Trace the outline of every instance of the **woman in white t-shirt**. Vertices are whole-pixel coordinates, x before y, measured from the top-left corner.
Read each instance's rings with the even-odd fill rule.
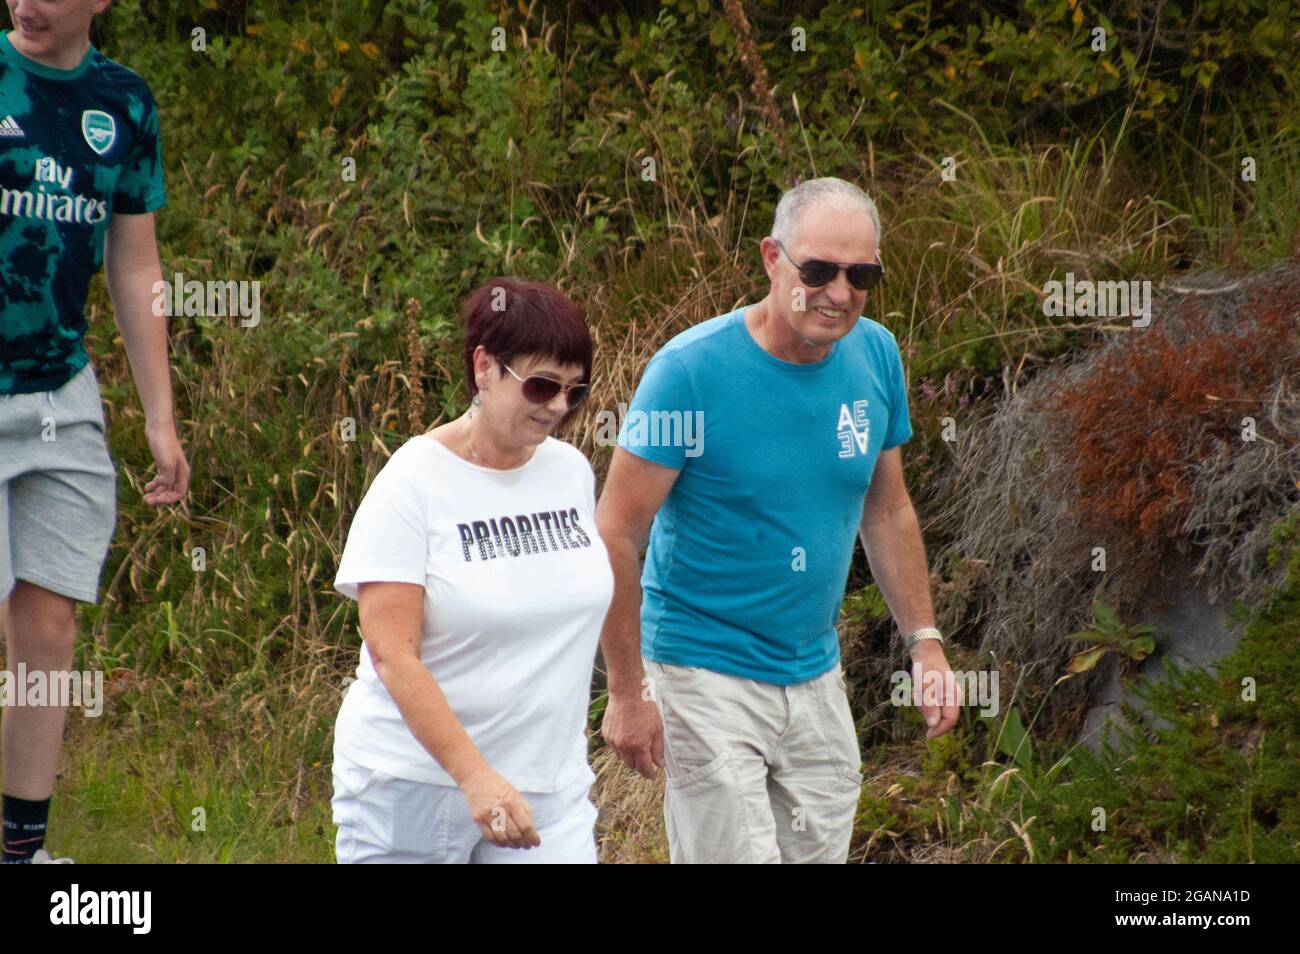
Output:
[[[377,474],[356,512],[334,584],[339,593],[359,601],[363,646],[356,680],[348,687],[335,728],[333,812],[338,862],[596,862],[594,821],[585,729],[595,652],[614,584],[606,550],[595,530],[595,476],[582,452],[549,434],[588,393],[592,359],[591,335],[579,309],[554,286],[499,278],[470,293],[461,314],[466,328],[465,357],[472,403],[467,414],[404,443]]]

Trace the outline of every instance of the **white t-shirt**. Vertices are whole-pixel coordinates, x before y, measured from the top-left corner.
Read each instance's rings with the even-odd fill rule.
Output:
[[[595,529],[595,475],[580,450],[549,436],[522,466],[507,471],[466,462],[428,433],[401,445],[376,476],[356,512],[333,586],[342,594],[356,600],[360,581],[395,581],[425,585],[420,655],[465,729],[490,764],[520,791],[550,792],[594,778],[587,761],[586,722],[594,660],[603,621],[614,591],[607,551]],[[356,680],[347,690],[336,725],[335,749],[359,764],[398,777],[447,785],[456,783],[416,739],[375,670],[368,648],[363,645]]]

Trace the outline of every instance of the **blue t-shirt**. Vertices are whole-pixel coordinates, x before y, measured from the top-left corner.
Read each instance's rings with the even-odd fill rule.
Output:
[[[785,686],[819,676],[839,662],[837,623],[866,493],[879,454],[912,437],[901,356],[891,331],[865,317],[818,363],[798,364],[781,360],[761,349],[744,324],[744,307],[694,326],[670,340],[649,362],[620,429],[618,445],[645,459],[681,471],[653,522],[642,578],[642,655],[657,662],[696,667]]]
[[[165,200],[157,108],[148,86],[136,73],[108,59],[92,45],[75,69],[57,69],[26,58],[14,48],[7,34],[0,31],[0,395],[58,389],[90,361],[83,343],[87,324],[84,312],[90,281],[103,262],[104,240],[113,214],[142,214],[161,208]]]

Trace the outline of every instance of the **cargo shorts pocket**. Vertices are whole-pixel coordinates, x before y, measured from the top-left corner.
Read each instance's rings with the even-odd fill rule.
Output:
[[[717,777],[725,774],[730,774],[730,753],[723,752],[711,761],[691,769],[675,778],[669,777],[666,781],[666,788],[682,792],[704,791],[718,783]]]
[[[856,726],[854,722],[845,689],[845,681],[842,668],[837,667],[822,679],[818,694],[828,758],[840,780],[855,791],[863,785],[864,777],[860,771],[861,757]]]
[[[665,822],[673,861],[685,863],[729,863],[747,861],[750,848],[750,836],[745,807],[729,752],[724,752],[712,760],[666,781],[665,796]]]
[[[661,685],[669,690],[673,688],[689,689],[698,683],[706,672],[701,668],[659,663],[645,658],[643,666],[648,687],[653,698],[657,699],[659,694],[655,686]]]

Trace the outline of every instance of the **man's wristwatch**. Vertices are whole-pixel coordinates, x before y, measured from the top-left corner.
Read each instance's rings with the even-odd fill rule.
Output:
[[[937,628],[931,627],[925,627],[916,630],[906,636],[905,639],[906,649],[910,651],[917,643],[923,640],[932,639],[937,640],[942,646],[943,642],[942,634]]]

